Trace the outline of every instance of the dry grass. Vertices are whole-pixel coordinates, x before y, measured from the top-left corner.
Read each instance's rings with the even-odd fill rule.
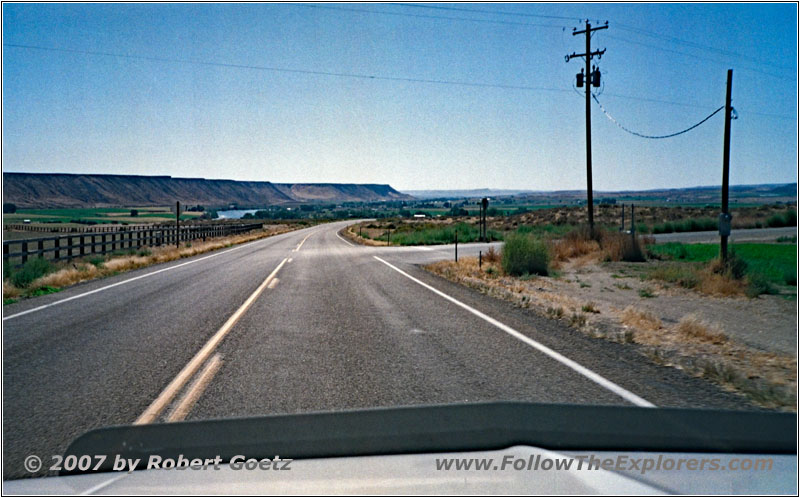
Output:
[[[359,225],[349,225],[346,230],[342,231],[342,235],[354,242],[362,245],[373,246],[387,246],[388,242],[384,239],[376,239],[360,237],[357,233],[352,230]],[[379,232],[372,229],[362,228],[368,234],[372,235],[379,234]],[[370,231],[376,232],[373,234]]]
[[[563,262],[578,257],[594,253],[600,250],[600,246],[597,241],[590,239],[580,231],[576,230],[567,234],[564,238],[551,242],[551,253],[554,260]]]
[[[721,274],[714,272],[711,267],[697,272],[698,282],[696,290],[702,293],[715,296],[743,296],[746,292],[746,283],[742,280],[735,279],[726,274]]]
[[[600,244],[603,250],[605,261],[612,261],[642,262],[646,260],[644,251],[645,241],[640,237],[634,237],[628,234],[617,232],[606,231],[601,234],[601,239]]]
[[[675,325],[666,324],[653,312],[630,306],[621,310],[611,307],[608,313],[596,314],[591,311],[599,308],[594,303],[579,302],[567,292],[561,292],[558,283],[549,278],[541,277],[529,281],[502,275],[493,275],[479,269],[474,258],[464,258],[458,262],[444,261],[425,266],[427,270],[496,298],[503,299],[552,319],[561,320],[591,337],[598,337],[613,342],[637,344],[640,352],[656,363],[680,369],[691,375],[705,378],[727,390],[743,395],[751,402],[766,408],[796,411],[796,380],[797,360],[789,355],[763,352],[729,338],[719,325],[707,322],[695,314],[687,314]],[[709,280],[722,276],[709,272]]]
[[[42,277],[33,282],[31,286],[33,289],[47,286],[51,287],[60,288],[83,281],[97,278],[100,272],[97,267],[91,264],[83,264],[68,267]]]
[[[707,323],[695,314],[690,314],[683,317],[676,326],[677,333],[690,339],[713,344],[723,344],[729,339],[718,325]]]
[[[483,260],[488,263],[496,263],[500,262],[501,258],[501,253],[495,250],[494,246],[490,246],[485,255],[483,256]]]
[[[3,283],[3,299],[16,298],[21,295],[21,290],[16,287],[9,282],[5,281]]]
[[[234,245],[252,241],[290,231],[301,227],[281,225],[244,234],[218,238],[205,241],[193,241],[190,246],[174,247],[174,246],[151,248],[149,254],[114,257],[97,265],[86,263],[74,263],[55,272],[46,275],[32,282],[26,290],[31,291],[45,287],[61,288],[84,281],[111,275],[156,264],[184,258]],[[15,287],[8,281],[3,281],[3,299],[19,297],[23,294],[23,290]]]
[[[620,320],[625,325],[637,329],[645,331],[654,331],[662,328],[662,323],[660,319],[650,312],[638,309],[632,306],[628,306],[620,313]]]

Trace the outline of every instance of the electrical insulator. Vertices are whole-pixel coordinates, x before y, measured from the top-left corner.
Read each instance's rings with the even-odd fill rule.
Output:
[[[584,74],[582,69],[581,72],[576,75],[576,85],[578,88],[582,88],[584,84]]]
[[[599,68],[594,68],[596,69],[592,72],[591,79],[592,86],[596,87],[600,87],[601,75]]]

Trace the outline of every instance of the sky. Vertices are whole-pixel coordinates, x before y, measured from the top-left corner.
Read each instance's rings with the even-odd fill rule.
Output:
[[[583,60],[565,61],[565,55],[584,52],[585,38],[571,33],[587,19],[610,27],[593,34],[592,49],[607,49],[599,61],[603,86],[593,90],[608,113],[627,129],[646,135],[666,135],[693,126],[725,103],[726,69],[733,69],[733,106],[738,117],[732,124],[731,184],[797,182],[797,4],[365,4],[3,4],[2,163],[4,172],[127,174],[301,183],[387,183],[400,190],[493,188],[547,190],[586,188],[585,102],[583,92],[573,87]],[[593,181],[595,190],[632,190],[719,184],[721,180],[724,115],[721,111],[695,129],[670,139],[647,139],[631,135],[607,118],[592,102]]]

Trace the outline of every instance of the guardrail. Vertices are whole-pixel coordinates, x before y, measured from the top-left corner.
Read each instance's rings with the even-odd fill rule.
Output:
[[[72,235],[3,241],[3,264],[17,266],[23,265],[29,258],[36,257],[47,259],[51,261],[71,260],[77,258],[94,255],[100,255],[126,249],[138,249],[144,247],[155,247],[187,241],[232,235],[246,232],[263,227],[261,223],[237,224],[182,226],[178,232],[175,227],[153,226],[136,229],[119,230],[111,232],[95,232]]]

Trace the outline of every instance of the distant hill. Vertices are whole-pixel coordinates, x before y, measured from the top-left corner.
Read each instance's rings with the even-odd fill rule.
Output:
[[[3,173],[3,202],[9,202],[23,208],[66,208],[132,206],[161,206],[170,205],[178,200],[187,205],[200,205],[218,207],[233,204],[257,207],[272,205],[324,202],[411,200],[411,196],[398,192],[389,185],[369,184],[279,184],[268,182],[257,182],[225,180],[211,180],[199,178],[174,178],[166,176],[57,174]]]
[[[486,197],[497,197],[515,195],[532,192],[534,191],[529,190],[494,189],[488,188],[480,189],[454,190],[408,190],[403,192],[421,199],[452,199],[463,198]]]

